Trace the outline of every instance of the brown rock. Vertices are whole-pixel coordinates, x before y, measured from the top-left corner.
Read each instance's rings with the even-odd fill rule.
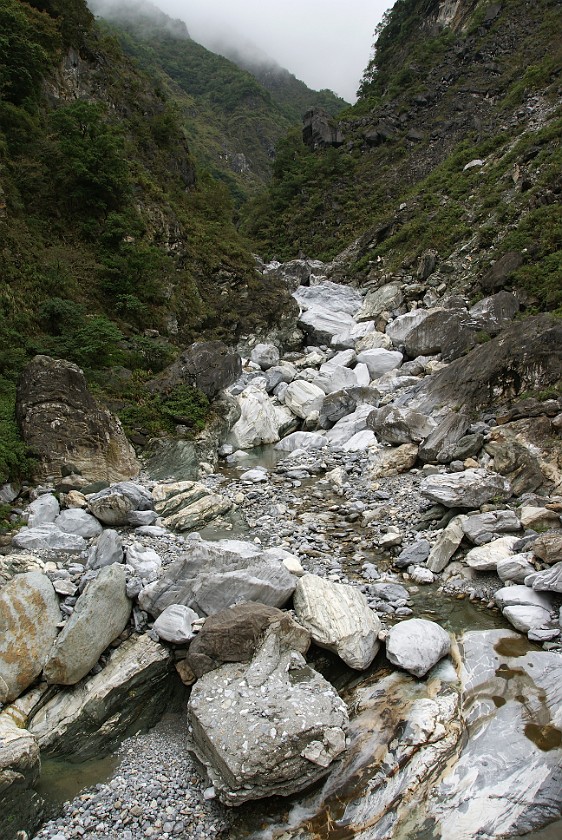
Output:
[[[266,630],[273,623],[280,622],[282,634],[290,640],[289,647],[305,654],[311,641],[307,631],[295,622],[289,614],[275,608],[256,603],[247,603],[238,605],[208,617],[201,631],[191,644],[188,652],[187,661],[197,678],[227,662],[245,662],[250,661]]]
[[[62,476],[61,470],[70,463],[88,480],[113,482],[134,477],[139,472],[139,465],[118,419],[98,405],[88,390],[84,375],[78,366],[69,362],[44,356],[36,356],[25,369],[18,384],[16,408],[17,420],[23,437],[39,462],[37,479],[53,476],[59,480]]]
[[[562,534],[559,530],[543,534],[533,543],[532,548],[534,555],[547,564],[552,565],[562,561]]]

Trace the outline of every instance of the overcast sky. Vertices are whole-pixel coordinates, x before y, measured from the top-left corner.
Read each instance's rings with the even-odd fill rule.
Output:
[[[393,4],[393,0],[154,0],[155,4],[169,15],[185,20],[193,38],[207,45],[214,31],[236,38],[236,32],[254,42],[265,52],[313,89],[330,88],[349,101],[353,101],[363,72],[370,58],[374,30],[385,10]]]

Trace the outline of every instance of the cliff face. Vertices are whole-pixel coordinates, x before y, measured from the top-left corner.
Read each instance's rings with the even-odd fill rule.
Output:
[[[460,286],[476,294],[478,282],[492,261],[513,250],[524,253],[515,281],[534,307],[557,307],[561,301],[555,290],[561,271],[555,240],[560,234],[556,208],[560,193],[559,161],[560,113],[560,46],[556,35],[562,22],[560,4],[549,0],[490,3],[467,0],[398,0],[380,27],[373,60],[365,71],[358,103],[340,117],[338,126],[343,137],[341,148],[307,148],[296,135],[286,141],[279,154],[274,181],[267,199],[256,202],[246,219],[246,229],[256,240],[256,247],[287,258],[299,250],[329,259],[357,236],[365,236],[346,271],[361,280],[382,263],[385,271],[414,271],[424,250],[436,249],[439,263],[453,257],[448,274],[456,273],[456,253],[462,249],[471,262],[463,267]]]

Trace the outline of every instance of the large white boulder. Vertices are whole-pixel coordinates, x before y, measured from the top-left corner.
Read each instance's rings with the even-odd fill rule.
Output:
[[[298,417],[305,419],[313,412],[320,410],[324,401],[325,395],[324,391],[316,385],[300,379],[289,384],[285,393],[285,405]]]
[[[423,619],[409,619],[391,628],[386,643],[386,651],[388,659],[394,664],[404,669],[418,677],[424,676],[436,663],[450,652],[451,642],[449,635],[442,627],[434,622]]]
[[[380,348],[361,351],[358,355],[357,359],[359,363],[364,363],[368,369],[372,380],[376,380],[386,373],[397,368],[402,364],[403,356],[399,351],[387,350]]]

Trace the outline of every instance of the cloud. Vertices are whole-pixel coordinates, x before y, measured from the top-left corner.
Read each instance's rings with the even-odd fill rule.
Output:
[[[348,100],[353,102],[363,72],[370,58],[374,29],[392,0],[268,0],[157,0],[156,5],[170,16],[184,20],[192,37],[210,49],[222,41],[242,49],[250,50],[252,44],[314,89],[330,88]],[[121,0],[103,0],[118,7]]]

